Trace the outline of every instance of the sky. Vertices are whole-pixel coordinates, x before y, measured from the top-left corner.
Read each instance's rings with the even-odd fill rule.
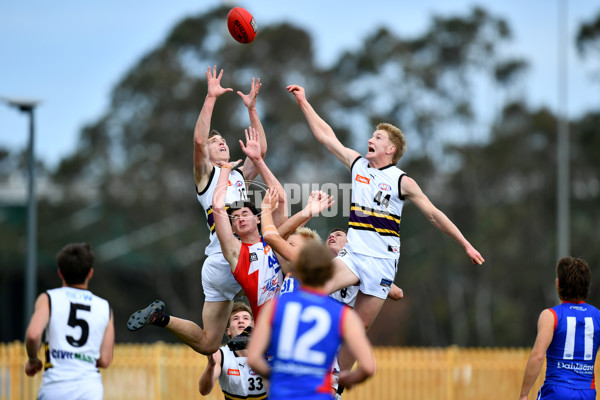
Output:
[[[568,42],[567,78],[568,82],[567,111],[569,117],[577,117],[588,110],[600,108],[600,82],[592,80],[593,62],[580,59],[573,44],[577,28],[600,13],[600,3],[596,0],[482,0],[477,2],[458,0],[372,0],[368,2],[308,0],[298,2],[265,0],[238,1],[206,0],[149,1],[105,0],[94,2],[22,0],[0,2],[0,97],[41,100],[35,111],[36,138],[35,143],[36,156],[52,168],[65,156],[74,151],[82,127],[97,120],[108,108],[111,91],[126,72],[144,55],[161,43],[173,27],[186,16],[196,15],[221,4],[244,7],[253,14],[258,26],[259,41],[261,24],[289,22],[306,29],[313,37],[318,62],[327,67],[342,51],[351,50],[378,27],[384,26],[400,36],[408,38],[425,32],[433,15],[465,15],[477,4],[493,15],[506,19],[512,30],[513,38],[505,53],[530,61],[530,68],[526,76],[526,99],[531,106],[547,106],[556,111],[561,104],[558,99],[559,57],[559,21],[567,20]],[[0,147],[19,152],[28,145],[29,120],[25,114],[0,102]],[[559,14],[560,4],[566,4],[566,13]]]

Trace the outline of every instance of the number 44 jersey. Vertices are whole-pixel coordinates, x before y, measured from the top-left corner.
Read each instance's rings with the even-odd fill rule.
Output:
[[[566,386],[575,389],[594,389],[594,365],[600,341],[600,310],[586,303],[571,303],[565,302],[559,305],[549,309],[555,316],[555,328],[553,338],[547,350],[547,366],[545,384],[552,384]]]
[[[100,350],[103,339],[110,317],[110,307],[107,301],[93,294],[89,291],[70,287],[63,287],[46,291],[49,298],[50,317],[46,332],[46,360],[42,384],[68,380],[100,377],[96,363],[100,356]]]

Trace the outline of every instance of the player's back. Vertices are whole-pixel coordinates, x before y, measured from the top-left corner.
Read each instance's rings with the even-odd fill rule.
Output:
[[[331,388],[331,370],[334,358],[342,342],[343,319],[347,308],[324,293],[311,292],[302,286],[296,290],[278,298],[274,309],[272,337],[268,352],[273,356],[269,398],[274,400],[281,399],[330,399],[334,397]]]
[[[47,383],[77,379],[94,378],[100,378],[97,366],[97,361],[100,356],[100,350],[106,329],[110,319],[110,307],[107,301],[86,290],[69,287],[63,287],[47,291],[50,307],[50,318],[46,332],[47,345],[45,370],[43,376],[43,384]]]
[[[551,384],[565,386],[576,389],[594,389],[594,365],[600,341],[600,312],[597,308],[586,303],[569,303],[565,302],[550,309],[555,317],[555,329],[552,341],[547,351],[547,366],[545,384]]]

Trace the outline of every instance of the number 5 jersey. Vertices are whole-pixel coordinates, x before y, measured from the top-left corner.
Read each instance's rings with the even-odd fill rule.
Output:
[[[43,375],[42,386],[47,383],[70,380],[100,377],[96,363],[100,356],[100,351],[103,339],[110,317],[110,306],[106,300],[95,295],[89,291],[70,287],[63,287],[55,289],[48,290],[50,317],[46,331],[46,361]]]

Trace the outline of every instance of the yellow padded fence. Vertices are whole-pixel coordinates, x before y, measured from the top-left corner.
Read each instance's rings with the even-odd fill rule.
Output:
[[[530,349],[464,348],[452,346],[447,348],[377,347],[375,351],[378,367],[376,375],[364,384],[344,393],[343,400],[375,399],[380,400],[481,400],[504,400],[518,397],[522,378]],[[109,368],[101,370],[103,379],[105,400],[139,400],[223,399],[217,382],[210,396],[200,396],[198,389],[198,380],[206,365],[206,357],[196,353],[185,345],[159,343],[152,344],[116,344],[113,362]],[[32,378],[24,374],[26,355],[23,342],[0,343],[0,400],[35,399],[41,382],[41,373]],[[528,398],[533,399],[543,380],[543,369]]]

